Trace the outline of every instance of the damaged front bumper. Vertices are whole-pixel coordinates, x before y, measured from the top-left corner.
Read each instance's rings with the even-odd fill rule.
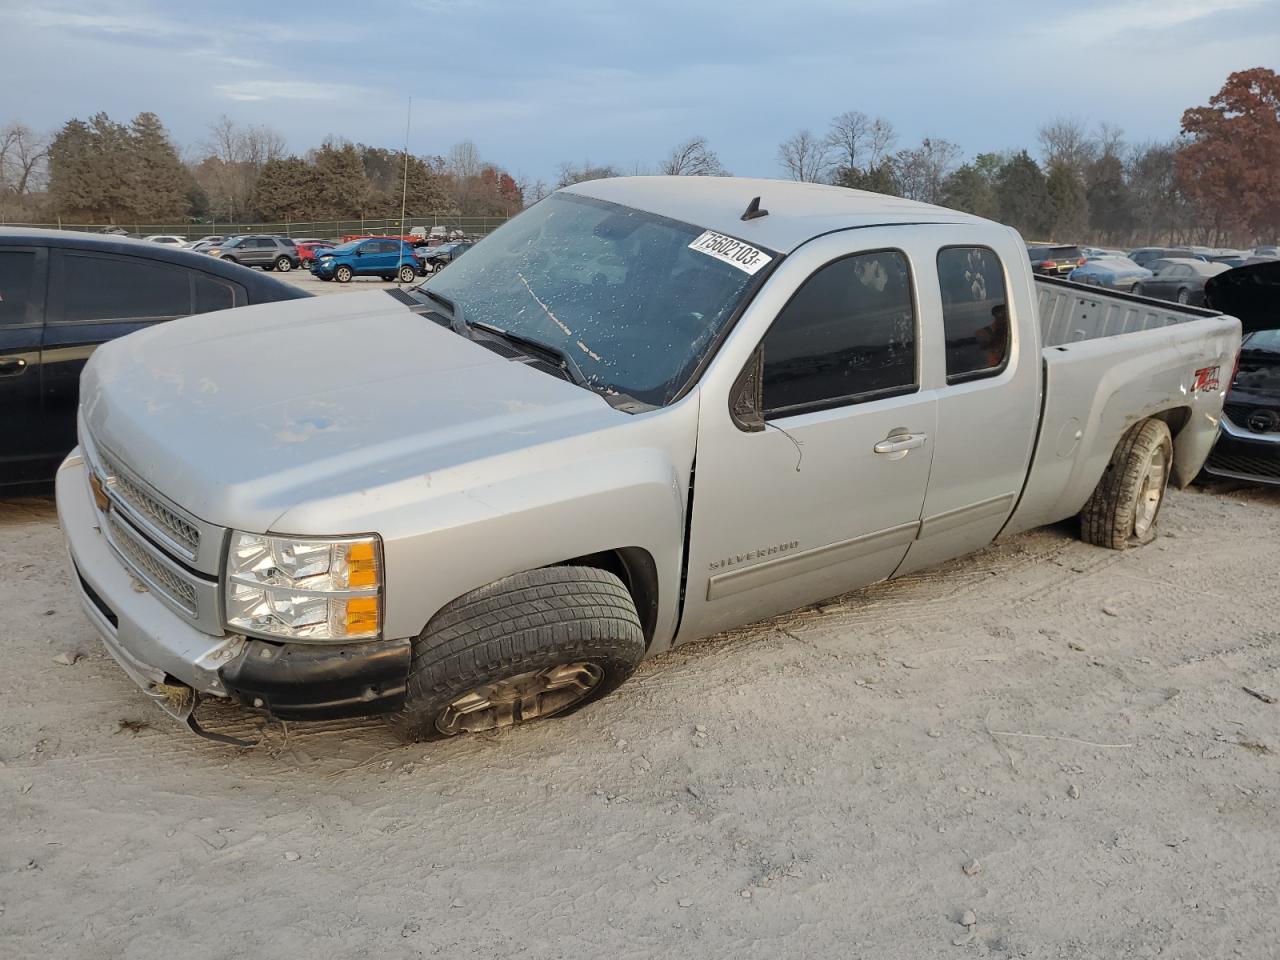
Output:
[[[198,629],[159,600],[124,564],[108,539],[89,484],[87,464],[77,448],[62,464],[56,477],[56,496],[59,519],[84,612],[121,668],[159,707],[192,727],[192,713],[201,696],[234,699],[248,708],[282,719],[329,719],[394,711],[404,703],[411,652],[410,639],[334,645],[274,643],[233,634],[211,635]]]

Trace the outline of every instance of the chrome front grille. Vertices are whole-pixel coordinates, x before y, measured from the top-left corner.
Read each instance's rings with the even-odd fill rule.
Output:
[[[107,453],[99,450],[98,458],[105,473],[105,478],[112,492],[122,501],[123,505],[157,528],[189,561],[198,557],[201,537],[200,529],[192,522],[184,518],[149,492]]]
[[[177,565],[163,557],[156,548],[137,533],[112,510],[105,514],[111,542],[121,557],[137,577],[195,620],[200,614],[198,582],[193,577]]]

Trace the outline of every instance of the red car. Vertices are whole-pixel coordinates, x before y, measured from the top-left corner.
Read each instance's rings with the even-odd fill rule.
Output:
[[[309,265],[321,251],[333,248],[336,244],[332,241],[313,239],[302,239],[295,242],[299,257],[304,266]]]

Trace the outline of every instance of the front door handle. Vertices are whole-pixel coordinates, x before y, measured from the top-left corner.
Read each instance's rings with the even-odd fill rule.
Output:
[[[20,358],[9,358],[5,359],[0,359],[0,376],[5,377],[10,377],[19,375],[25,372],[27,368],[27,360]]]
[[[927,434],[900,433],[891,435],[873,446],[873,450],[876,454],[889,456],[894,459],[899,459],[907,454],[911,450],[923,447],[927,441]]]

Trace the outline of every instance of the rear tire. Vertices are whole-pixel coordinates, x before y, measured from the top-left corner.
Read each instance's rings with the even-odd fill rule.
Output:
[[[291,259],[286,256],[279,256],[274,263],[274,270],[281,272],[289,272],[293,267]]]
[[[1118,550],[1149,543],[1155,539],[1158,515],[1164,500],[1172,462],[1173,446],[1169,428],[1162,420],[1148,419],[1135,425],[1121,439],[1098,485],[1080,514],[1081,540],[1098,546]]]
[[[441,740],[462,734],[525,724],[545,717],[566,715],[618,688],[631,674],[644,655],[645,641],[633,600],[623,583],[613,573],[589,567],[557,566],[520,573],[468,593],[444,607],[414,641],[405,707],[388,719],[400,735],[407,740]]]
[[[415,269],[408,265],[404,265],[399,269],[398,276],[399,282],[405,284],[412,283],[416,278],[417,274]]]

